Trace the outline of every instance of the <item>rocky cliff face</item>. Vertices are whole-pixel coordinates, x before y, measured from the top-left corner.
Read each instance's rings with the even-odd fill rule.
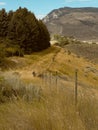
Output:
[[[62,8],[54,10],[48,14],[45,18],[43,18],[44,23],[46,24],[51,34],[59,34],[69,36],[73,36],[78,39],[80,40],[84,40],[88,41],[86,40],[98,41],[98,8],[71,8],[66,7]]]

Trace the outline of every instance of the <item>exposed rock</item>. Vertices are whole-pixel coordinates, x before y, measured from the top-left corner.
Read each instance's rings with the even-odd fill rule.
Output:
[[[64,8],[56,9],[49,13],[43,20],[47,26],[51,34],[59,34],[69,36],[73,36],[77,39],[85,41],[89,40],[94,41],[98,41],[98,8],[70,8],[66,7]]]

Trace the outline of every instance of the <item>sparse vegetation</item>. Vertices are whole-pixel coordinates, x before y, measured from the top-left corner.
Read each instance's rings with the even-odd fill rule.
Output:
[[[98,50],[97,52],[98,48],[98,44],[94,44],[84,43],[81,42],[80,44],[74,44],[74,43],[66,45],[65,48],[69,50],[77,55],[81,57],[83,57],[95,63],[98,63],[98,57],[97,59],[98,55]]]
[[[26,129],[35,130],[91,130],[97,130],[98,126],[98,117],[97,119],[98,111],[98,97],[97,93],[98,89],[97,85],[98,83],[97,77],[95,71],[96,66],[82,58],[79,58],[71,52],[69,55],[68,50],[63,49],[59,47],[53,46],[41,52],[35,52],[31,55],[26,55],[22,58],[16,57],[12,57],[13,61],[17,62],[17,69],[13,68],[9,71],[0,71],[0,126],[0,130],[8,129],[17,130],[28,130]],[[74,94],[74,72],[76,65],[79,71],[78,76],[78,86],[79,84],[78,93],[78,103],[75,107]],[[20,63],[23,64],[21,70],[18,66]],[[32,76],[32,72],[36,72],[36,76]],[[85,77],[84,73],[88,75],[88,77]],[[53,61],[52,59],[55,55],[55,59]],[[42,74],[42,77],[37,75]],[[89,68],[87,67],[89,63]]]
[[[62,47],[66,45],[74,42],[73,38],[74,39],[73,37],[69,37],[58,35],[55,34],[53,37],[54,38],[52,39],[57,41],[56,45],[58,45]]]
[[[64,8],[55,9],[57,10],[52,10],[43,20],[47,26],[49,30],[49,31],[53,36],[53,34],[57,34],[69,36],[73,36],[77,39],[79,40],[86,41],[91,40],[89,41],[95,40],[93,41],[98,41],[98,26],[97,21],[98,23],[98,17],[97,12],[98,14],[98,8],[87,8],[89,7],[83,8],[78,8],[62,7]],[[53,17],[54,15],[55,14],[56,14],[58,18],[57,19]],[[53,24],[50,24],[51,23]]]

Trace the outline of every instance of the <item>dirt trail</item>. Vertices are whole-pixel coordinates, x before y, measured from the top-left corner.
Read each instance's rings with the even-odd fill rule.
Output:
[[[32,62],[26,66],[26,65],[22,68],[20,69],[18,68],[14,70],[5,72],[4,73],[3,75],[8,75],[10,77],[9,75],[11,74],[14,75],[16,74],[17,75],[23,80],[27,82],[38,83],[36,84],[42,85],[42,81],[43,82],[49,86],[55,86],[59,88],[60,90],[72,93],[74,96],[74,76],[73,78],[67,75],[68,74],[64,74],[60,72],[59,71],[57,67],[59,63],[59,66],[65,63],[65,60],[70,67],[70,65],[73,66],[75,62],[75,60],[80,60],[77,62],[80,62],[78,67],[78,64],[77,65],[78,68],[79,66],[81,70],[83,68],[86,66],[87,66],[87,60],[84,64],[83,62],[85,61],[76,57],[72,54],[68,55],[67,54],[63,49],[59,48],[54,52],[49,54],[42,57],[37,57],[40,59],[35,60],[33,64],[33,61],[29,61]],[[95,98],[97,101],[98,99],[98,87],[96,88],[92,86],[88,86],[88,85],[84,83],[84,84],[79,81],[78,84],[78,93],[80,96],[84,96],[87,95],[88,97]],[[35,76],[31,73],[35,72],[36,74],[36,76]],[[93,65],[90,63],[90,64],[88,62],[89,66]],[[67,58],[70,58],[70,62],[68,61],[69,59]],[[25,60],[26,59],[23,59],[23,63]],[[57,71],[57,76],[56,73],[56,69]],[[52,71],[52,72],[50,71],[51,69]],[[17,58],[16,61],[18,60]],[[27,58],[26,61],[28,60]],[[65,54],[65,58],[64,56]],[[54,69],[55,67],[55,71]],[[61,61],[58,61],[59,60]],[[85,66],[84,65],[85,63]],[[45,83],[46,82],[48,83]]]

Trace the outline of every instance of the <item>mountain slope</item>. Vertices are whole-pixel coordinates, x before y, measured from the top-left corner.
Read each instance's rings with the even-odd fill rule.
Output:
[[[89,8],[91,7],[85,8],[71,8],[66,7],[62,8],[54,10],[47,15],[43,20],[44,22],[47,26],[51,34],[59,34],[69,36],[74,36],[76,38],[80,40],[91,40],[98,41],[98,8]]]

